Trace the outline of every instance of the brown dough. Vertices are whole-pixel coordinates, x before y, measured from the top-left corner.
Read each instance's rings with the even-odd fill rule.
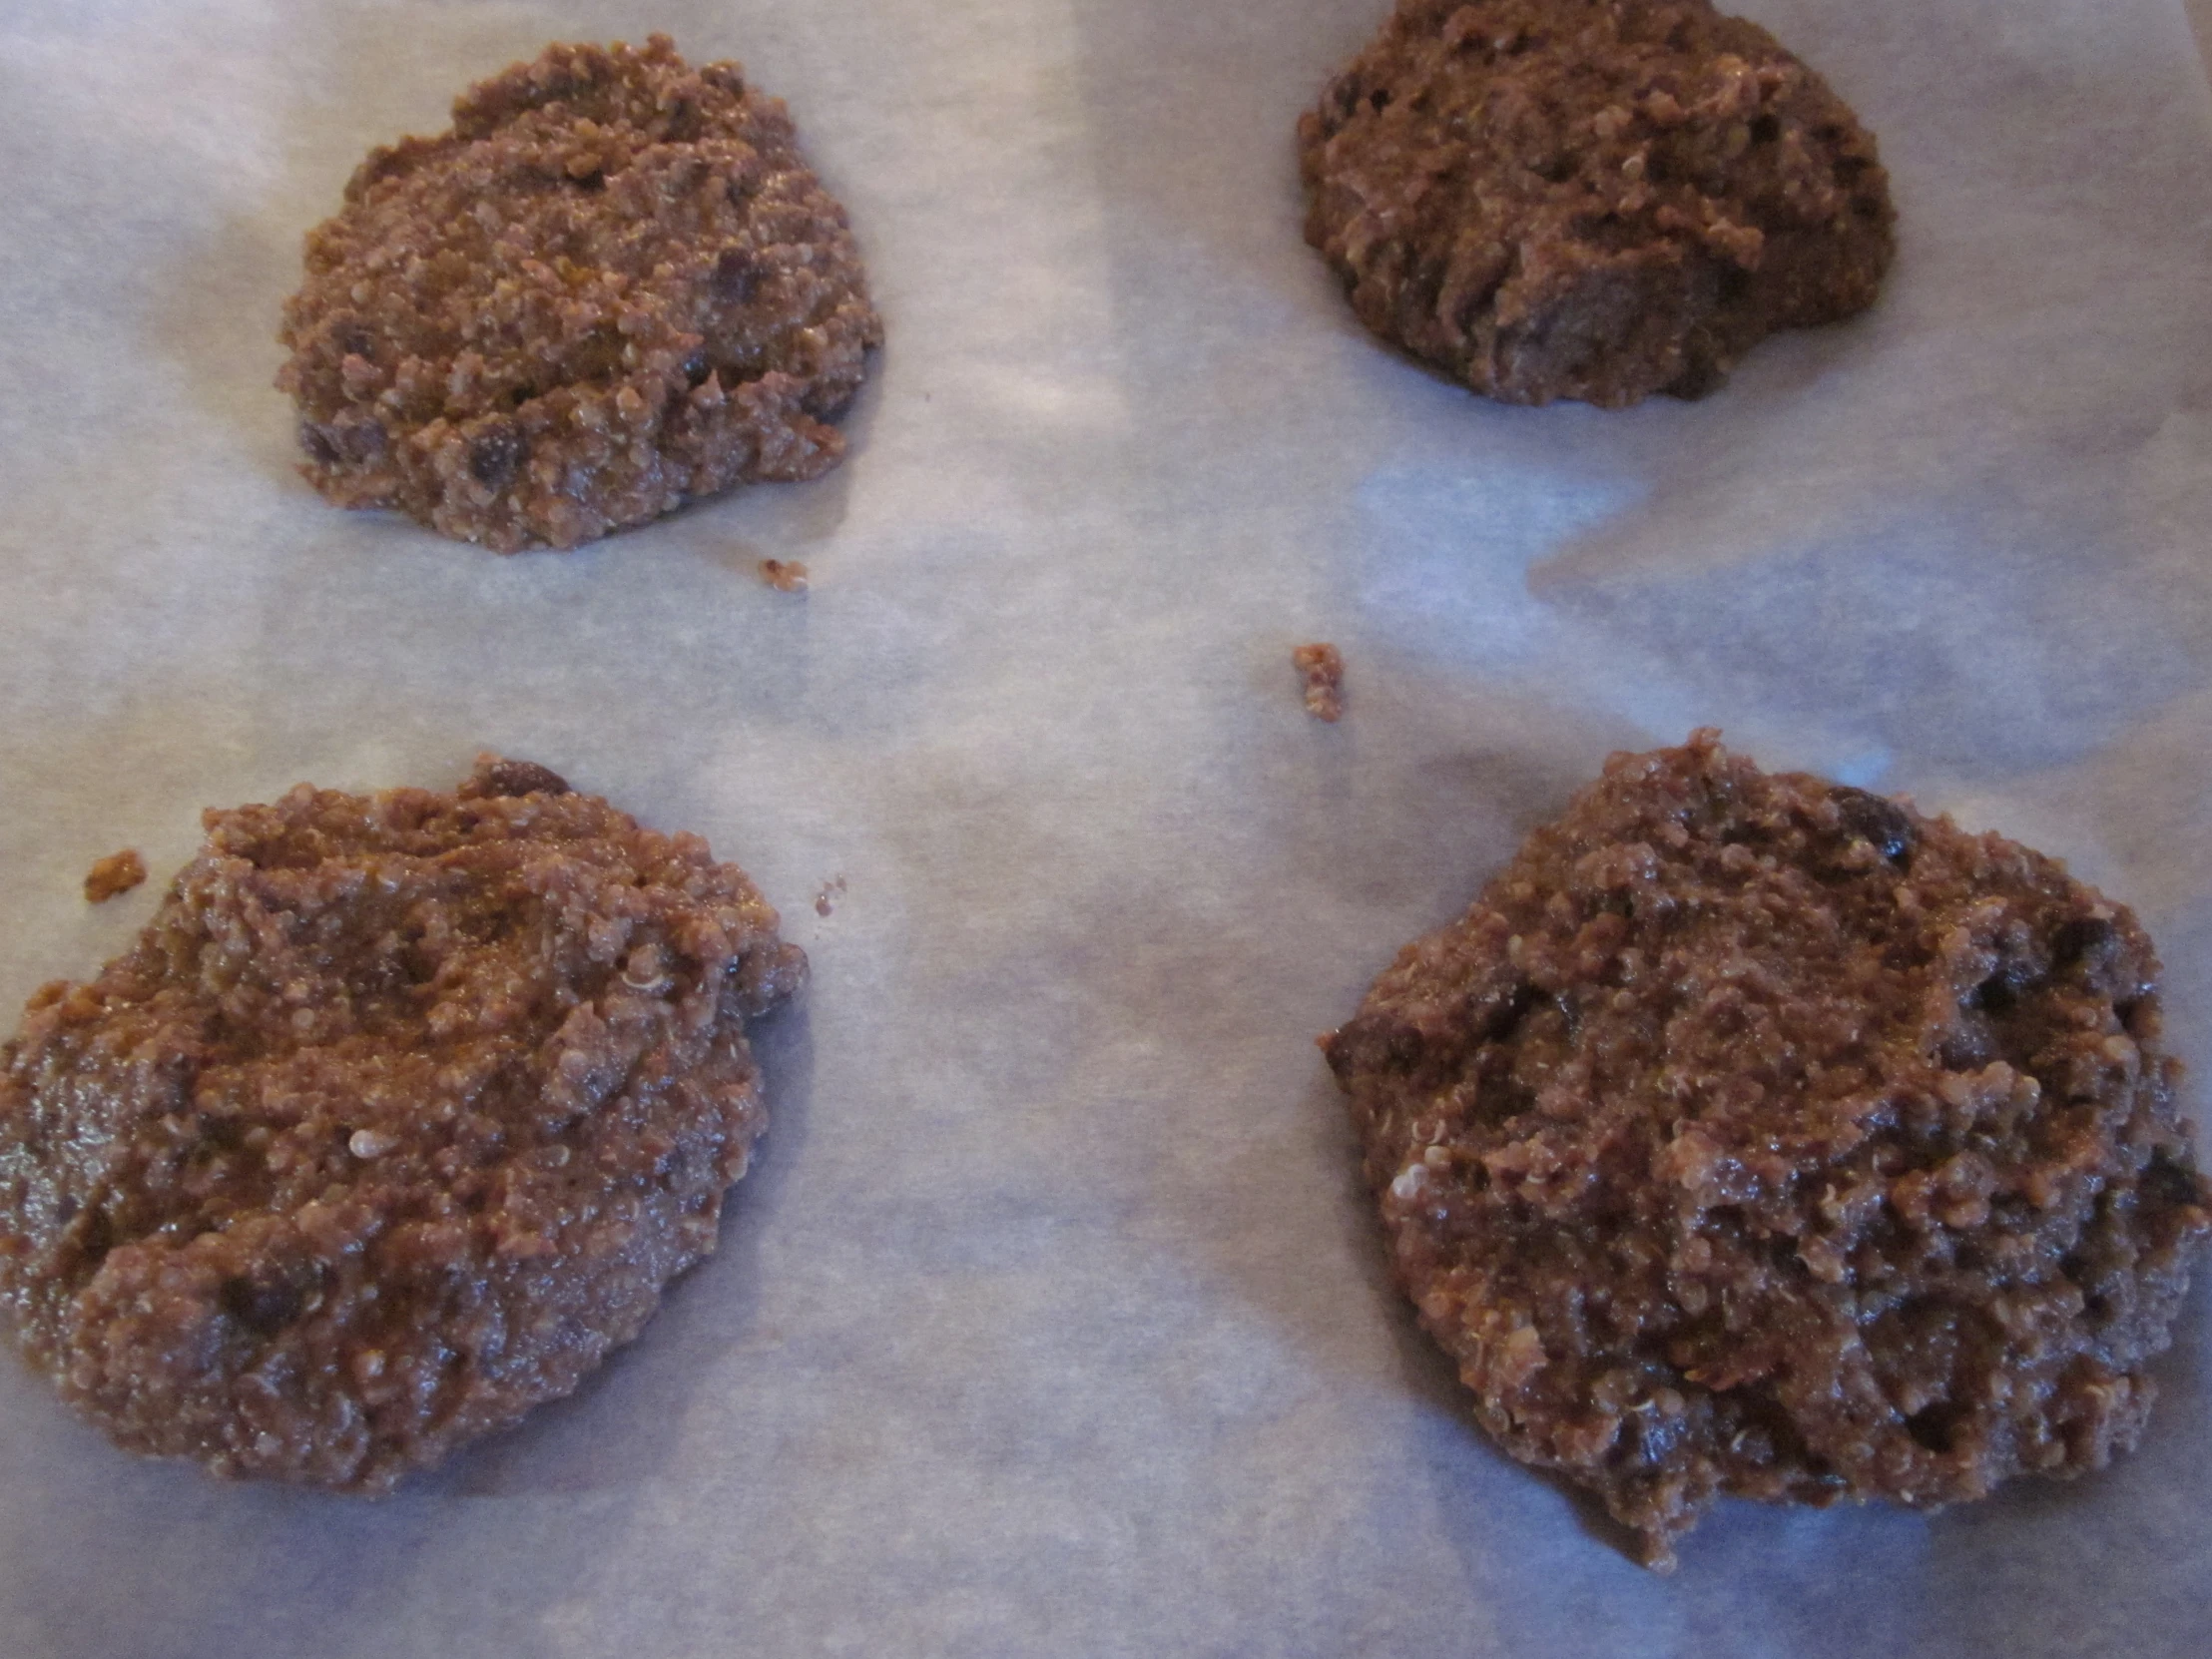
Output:
[[[746,481],[811,479],[836,464],[844,441],[830,424],[860,387],[866,350],[882,338],[844,212],[804,164],[785,105],[750,88],[735,62],[689,69],[664,36],[643,48],[555,45],[460,98],[449,133],[374,151],[351,178],[342,211],[307,237],[305,283],[286,305],[281,340],[293,353],[276,380],[296,401],[307,476],[328,499],[348,507],[396,507],[445,534],[509,552],[536,544],[567,548]]]
[[[2156,958],[2134,917],[2032,850],[1807,775],[1765,776],[1701,732],[1683,749],[1616,757],[1557,823],[1537,830],[1462,918],[1406,947],[1326,1049],[1358,1121],[1399,1280],[1475,1395],[1476,1415],[1510,1453],[1590,1487],[1660,1566],[1718,1493],[1812,1503],[1880,1497],[1926,1507],[1982,1496],[2017,1473],[2079,1474],[2136,1444],[2155,1390],[2144,1366],[2166,1346],[2212,1206],[2174,1099],[2179,1066],[2161,1050]]]
[[[766,1117],[743,1023],[797,989],[807,965],[751,882],[693,835],[662,836],[535,765],[486,759],[457,795],[403,789],[366,798],[300,787],[275,804],[206,814],[207,839],[135,946],[88,984],[46,985],[0,1056],[0,1296],[30,1360],[74,1406],[128,1449],[195,1459],[217,1471],[373,1492],[564,1393],[645,1324],[669,1280],[713,1251],[724,1190],[743,1173]]]
[[[1688,0],[1400,0],[1394,15],[1299,125],[1310,240],[1341,274],[1359,316],[1377,333],[1492,398],[1528,404],[1568,397],[1618,407],[1660,391],[1695,397],[1715,387],[1746,349],[1773,330],[1834,321],[1871,305],[1893,252],[1893,212],[1874,140],[1824,82],[1758,26]]]

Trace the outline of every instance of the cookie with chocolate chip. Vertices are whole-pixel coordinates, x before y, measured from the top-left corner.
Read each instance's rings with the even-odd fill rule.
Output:
[[[1558,822],[1537,830],[1463,917],[1407,946],[1325,1048],[1355,1113],[1399,1281],[1474,1394],[1476,1416],[1511,1454],[1591,1488],[1657,1565],[1720,1494],[1820,1504],[1878,1498],[1925,1507],[1983,1496],[2016,1474],[2081,1474],[2136,1444],[2156,1389],[2147,1363],[2165,1348],[2212,1210],[2177,1101],[2178,1065],[2162,1048],[2157,959],[2135,917],[2038,852],[1867,793],[1800,774],[1766,776],[1704,732],[1679,749],[1615,757]]]
[[[1569,398],[1620,407],[1658,391],[1693,397],[1715,388],[1742,354],[1771,331],[1838,320],[1871,305],[1893,254],[1893,211],[1874,139],[1824,81],[1759,27],[1697,0],[1401,0],[1389,20],[1299,125],[1309,241],[1329,258],[1362,320],[1380,335],[1488,396],[1522,404]]]
[[[352,176],[341,212],[307,236],[303,286],[286,304],[281,337],[291,354],[276,382],[295,399],[307,479],[340,506],[397,508],[445,534],[508,552],[531,546],[569,547],[749,481],[811,479],[837,463],[844,443],[833,422],[855,395],[881,330],[845,214],[804,162],[786,106],[752,87],[736,62],[689,68],[664,36],[642,48],[560,45],[473,88],[455,104],[451,130],[374,151]]]
[[[366,797],[300,787],[274,804],[206,814],[207,839],[133,949],[88,983],[45,986],[0,1054],[0,1302],[29,1360],[72,1405],[129,1450],[191,1458],[218,1472],[373,1493],[571,1389],[616,1347],[638,1336],[671,1279],[713,1251],[724,1192],[742,1175],[767,1119],[744,1026],[799,986],[807,965],[749,879],[691,834],[661,835],[536,765],[485,758],[456,794],[403,789]]]

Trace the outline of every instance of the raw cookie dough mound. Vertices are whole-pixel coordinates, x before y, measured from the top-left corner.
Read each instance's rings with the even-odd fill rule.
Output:
[[[1872,303],[1893,252],[1893,212],[1874,140],[1824,82],[1755,24],[1720,14],[1702,0],[1401,0],[1394,15],[1299,125],[1309,238],[1342,276],[1359,316],[1378,333],[1492,398],[1530,404],[1565,397],[1618,407],[1659,391],[1694,397],[1717,386],[1737,359],[1769,331],[1845,318]]]
[[[713,1251],[724,1190],[743,1173],[766,1116],[742,1024],[797,989],[807,963],[742,870],[715,862],[698,836],[658,834],[537,766],[487,759],[456,795],[402,789],[366,798],[299,787],[276,803],[206,815],[207,840],[135,947],[90,983],[46,985],[0,1056],[0,1294],[28,1356],[72,1404],[128,1449],[194,1458],[216,1471],[373,1492],[561,1394],[643,1327],[669,1280]]]
[[[1514,1455],[1591,1487],[1658,1565],[1719,1492],[1810,1503],[1886,1498],[1922,1507],[1983,1496],[2009,1475],[2094,1469],[2137,1442],[2154,1392],[2144,1363],[2162,1350],[2212,1213],[2174,1097],[2179,1067],[2160,1051],[2156,958],[2136,919],[2035,851],[1804,774],[1767,777],[1699,732],[1685,748],[1613,759],[1558,823],[1537,830],[1463,918],[1406,947],[1326,1049],[1357,1117],[1398,1277],[1475,1396],[1478,1419]]]
[[[374,151],[347,184],[343,211],[307,236],[304,284],[286,305],[281,339],[293,352],[276,380],[297,402],[307,478],[340,506],[398,508],[445,534],[508,552],[534,545],[571,546],[745,481],[810,479],[836,464],[843,439],[830,425],[862,383],[865,351],[882,337],[844,212],[803,163],[785,105],[750,89],[735,62],[689,69],[664,36],[644,48],[554,45],[459,99],[451,132]]]

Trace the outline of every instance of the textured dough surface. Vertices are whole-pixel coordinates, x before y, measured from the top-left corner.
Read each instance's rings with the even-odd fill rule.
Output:
[[[1310,241],[1341,275],[1358,315],[1377,333],[1492,398],[1529,404],[1565,397],[1616,407],[1660,391],[1695,397],[1717,386],[1745,351],[1771,331],[1838,320],[1871,305],[1893,252],[1893,212],[1874,140],[1826,83],[1757,26],[1699,0],[1402,0],[1380,34],[1336,80],[1299,128]]]
[[[742,1174],[766,1117],[742,1022],[795,990],[807,966],[749,880],[692,834],[660,835],[536,766],[487,759],[456,795],[402,789],[367,798],[300,787],[274,804],[206,814],[207,839],[135,946],[89,983],[44,986],[0,1056],[0,1298],[30,1360],[75,1407],[128,1449],[193,1458],[217,1471],[373,1492],[563,1393],[645,1325],[667,1281],[713,1251],[724,1190]]]
[[[538,544],[566,548],[746,481],[811,479],[840,459],[844,440],[830,424],[855,394],[881,330],[844,213],[803,162],[785,105],[750,88],[735,62],[690,69],[662,36],[641,49],[562,44],[475,87],[457,102],[449,132],[373,151],[348,183],[342,211],[307,236],[303,287],[287,302],[280,339],[292,352],[276,383],[296,401],[307,478],[340,506],[397,508],[445,534],[509,552]]]
[[[2010,1475],[2093,1470],[2138,1441],[2154,1391],[2144,1364],[2163,1349],[2212,1213],[2175,1100],[2178,1065],[2161,1051],[2156,959],[2136,919],[2033,850],[1808,775],[1766,776],[1701,732],[1683,749],[1616,757],[1555,825],[1538,830],[1462,918],[1408,946],[1325,1048],[1353,1106],[1399,1280],[1474,1393],[1478,1418],[1510,1453],[1591,1487],[1658,1565],[1719,1492],[1812,1503],[1880,1497],[1923,1506],[1983,1496]]]

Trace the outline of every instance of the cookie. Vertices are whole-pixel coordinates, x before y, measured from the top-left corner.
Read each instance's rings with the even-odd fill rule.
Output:
[[[306,237],[304,284],[286,304],[280,337],[291,353],[276,382],[295,399],[308,480],[340,506],[397,508],[444,534],[508,552],[539,545],[567,548],[747,481],[811,479],[837,463],[844,443],[832,422],[854,397],[881,329],[844,212],[804,164],[785,105],[752,89],[736,62],[691,69],[658,34],[642,49],[558,44],[462,96],[447,134],[375,150],[351,177],[341,211]]]
[[[1923,1507],[1979,1497],[2018,1473],[2080,1474],[2137,1443],[2155,1390],[2144,1365],[2164,1348],[2212,1211],[2175,1098],[2179,1067],[2161,1050],[2157,960],[2136,918],[2034,851],[1806,775],[1766,776],[1701,731],[1682,749],[1616,757],[1557,823],[1536,830],[1463,917],[1408,946],[1325,1047],[1357,1120],[1398,1278],[1474,1395],[1477,1418],[1512,1455],[1590,1487],[1658,1566],[1719,1493],[1814,1504],[1880,1498]]]
[[[0,1056],[0,1297],[29,1359],[71,1404],[129,1450],[195,1459],[216,1471],[372,1493],[564,1393],[647,1323],[668,1281],[713,1251],[724,1192],[744,1171],[766,1115],[743,1024],[796,990],[807,965],[749,879],[692,835],[659,835],[537,766],[486,758],[456,795],[403,789],[366,798],[299,787],[276,803],[206,814],[207,839],[135,946],[89,983],[44,986]]]
[[[1720,14],[1701,0],[1404,0],[1299,127],[1308,236],[1342,276],[1359,317],[1377,333],[1489,397],[1521,404],[1567,398],[1620,407],[1659,391],[1692,398],[1715,388],[1742,354],[1771,331],[1840,320],[1872,304],[1893,253],[1893,211],[1874,139],[1823,81],[1754,23]]]

